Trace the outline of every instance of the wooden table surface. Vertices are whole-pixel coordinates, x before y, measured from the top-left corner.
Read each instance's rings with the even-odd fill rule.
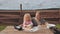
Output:
[[[53,34],[53,32],[51,30],[47,29],[41,29],[35,32],[29,32],[23,31],[19,31],[13,28],[15,27],[11,26],[7,26],[4,30],[0,32],[0,34]]]

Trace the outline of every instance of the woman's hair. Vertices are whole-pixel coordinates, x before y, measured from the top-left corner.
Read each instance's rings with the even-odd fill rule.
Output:
[[[25,22],[26,18],[26,16],[30,17],[30,21],[31,19],[31,17],[29,13],[27,13],[24,15],[23,22]]]

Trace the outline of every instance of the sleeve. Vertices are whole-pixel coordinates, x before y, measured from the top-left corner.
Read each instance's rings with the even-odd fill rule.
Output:
[[[41,19],[41,23],[43,24],[47,24],[45,25],[49,24],[45,19]]]
[[[37,26],[38,25],[35,19],[33,17],[32,20],[33,26]]]
[[[42,23],[46,23],[46,20],[45,19],[41,19],[40,22]]]

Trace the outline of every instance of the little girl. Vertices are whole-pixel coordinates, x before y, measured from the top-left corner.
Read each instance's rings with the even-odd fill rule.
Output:
[[[23,24],[23,29],[26,31],[30,31],[32,29],[33,25],[32,20],[31,22],[31,17],[29,13],[27,13],[24,15]]]

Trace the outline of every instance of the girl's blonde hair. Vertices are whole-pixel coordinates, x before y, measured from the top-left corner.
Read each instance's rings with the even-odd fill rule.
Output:
[[[31,15],[28,13],[27,12],[24,16],[23,21],[24,23],[26,19],[26,16],[29,16],[31,21]]]

